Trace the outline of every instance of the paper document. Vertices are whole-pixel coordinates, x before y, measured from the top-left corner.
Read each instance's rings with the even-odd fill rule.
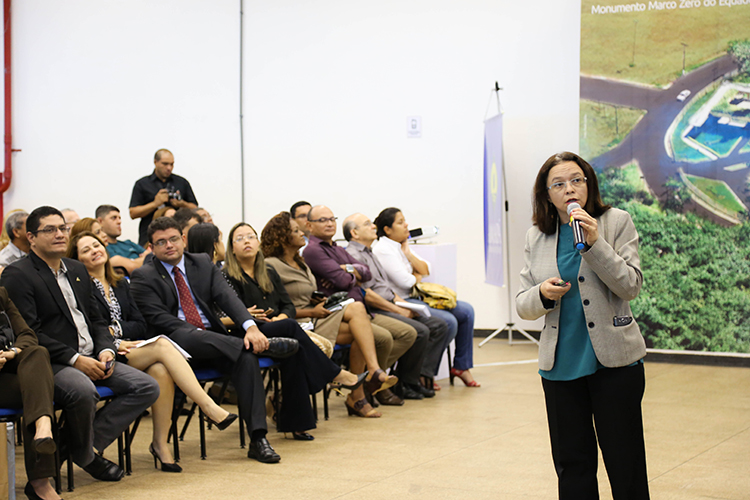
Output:
[[[423,304],[417,304],[409,302],[396,301],[395,304],[396,305],[403,308],[408,309],[416,313],[420,316],[426,317],[430,317],[431,315],[429,307]]]
[[[331,312],[335,312],[342,309],[346,306],[354,302],[354,299],[350,298],[347,299],[330,307],[325,309]]]
[[[191,355],[188,353],[175,342],[167,336],[163,335],[160,335],[143,341],[135,345],[135,348],[139,348],[147,345],[152,343],[156,341],[160,338],[163,338],[170,342],[183,356],[186,359],[190,359]]]
[[[300,327],[305,331],[313,331],[314,329],[314,325],[312,321],[309,321],[305,322],[299,322]]]

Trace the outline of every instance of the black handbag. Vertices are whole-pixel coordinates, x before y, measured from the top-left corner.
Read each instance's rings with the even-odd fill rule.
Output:
[[[9,317],[5,311],[0,311],[0,350],[9,350],[13,347],[15,340],[15,336]]]

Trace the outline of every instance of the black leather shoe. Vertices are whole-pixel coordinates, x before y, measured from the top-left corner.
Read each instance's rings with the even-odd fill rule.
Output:
[[[296,339],[284,337],[274,337],[268,339],[269,343],[269,347],[258,355],[282,359],[290,357],[297,353],[300,345]]]
[[[402,389],[403,395],[403,399],[408,400],[420,400],[424,399],[424,395],[420,392],[417,392],[414,385],[408,384],[404,384]]]
[[[425,387],[420,384],[417,384],[413,386],[414,390],[420,393],[426,398],[431,398],[435,396],[435,390],[431,389]]]
[[[273,449],[267,439],[264,437],[255,441],[251,441],[248,452],[248,458],[251,458],[263,463],[277,463],[280,461],[280,457]]]
[[[96,479],[102,481],[120,481],[124,476],[124,471],[116,464],[95,453],[94,460],[82,469]]]
[[[380,404],[388,406],[401,406],[404,404],[404,400],[399,397],[390,390],[388,388],[377,393],[375,397]]]

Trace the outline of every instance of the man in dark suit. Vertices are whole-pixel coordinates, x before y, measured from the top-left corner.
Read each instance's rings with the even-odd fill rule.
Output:
[[[280,431],[296,431],[297,439],[313,439],[303,430],[315,428],[315,418],[311,408],[309,394],[320,390],[332,379],[346,383],[354,383],[358,378],[333,364],[312,342],[294,320],[284,320],[256,325],[251,315],[207,255],[185,253],[185,239],[178,223],[173,218],[161,217],[149,224],[147,236],[153,250],[153,258],[133,273],[131,284],[132,295],[148,323],[152,335],[166,334],[192,355],[192,362],[229,364],[238,398],[241,416],[246,423],[252,441],[247,456],[265,463],[274,463],[280,460],[266,438],[265,394],[257,354],[271,355],[280,354],[289,356],[281,362],[283,401],[278,424]],[[213,311],[216,304],[245,332],[241,338],[230,335]],[[270,336],[274,346],[268,353]]]
[[[117,481],[125,475],[118,466],[95,453],[94,449],[101,452],[125,430],[129,424],[158,398],[159,390],[156,381],[145,373],[115,361],[115,349],[106,321],[101,318],[94,303],[92,283],[84,265],[76,261],[62,257],[67,249],[69,230],[61,213],[53,207],[43,206],[34,210],[27,218],[27,234],[31,249],[28,256],[10,265],[0,276],[0,286],[4,286],[29,326],[37,333],[39,343],[49,351],[55,378],[55,401],[65,409],[69,428],[69,458],[98,480]],[[112,402],[97,413],[98,394],[94,384],[109,387],[116,395]]]

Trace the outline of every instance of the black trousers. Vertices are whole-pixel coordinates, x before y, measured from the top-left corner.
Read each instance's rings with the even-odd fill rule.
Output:
[[[594,374],[571,381],[552,381],[542,378],[546,404],[553,459],[558,478],[558,491],[560,500],[599,500],[597,477],[598,456],[597,441],[600,447],[610,482],[614,500],[649,500],[641,405],[645,385],[644,368],[642,362],[630,367],[600,369]]]
[[[282,432],[301,431],[315,428],[315,416],[311,408],[310,394],[320,391],[329,382],[338,375],[341,369],[330,360],[309,338],[294,320],[287,320],[258,324],[260,331],[267,337],[288,337],[298,339],[299,349],[295,355],[280,361],[281,368],[282,402],[278,417],[278,430]],[[187,334],[173,333],[171,338],[193,356],[193,365],[210,366],[229,372],[236,391],[240,408],[240,417],[245,421],[249,435],[258,430],[267,430],[264,389],[257,356],[245,348],[241,338],[205,330]]]
[[[23,349],[19,355],[5,365],[0,373],[0,406],[12,408],[23,407],[24,413],[23,439],[26,473],[29,480],[53,477],[55,473],[54,455],[45,455],[37,454],[34,444],[35,426],[36,420],[43,416],[53,417],[53,398],[54,380],[48,351],[40,346],[30,346]]]

